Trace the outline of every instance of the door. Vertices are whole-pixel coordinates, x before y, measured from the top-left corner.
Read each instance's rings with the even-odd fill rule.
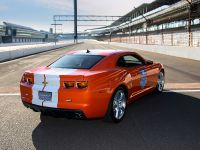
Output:
[[[144,59],[139,56],[135,54],[131,55],[126,55],[121,57],[118,62],[119,62],[120,66],[122,66],[131,74],[132,82],[132,87],[130,91],[130,99],[137,96],[138,95],[144,90],[148,87],[147,73],[145,65],[145,63]]]
[[[145,69],[147,72],[147,79],[148,77],[147,87],[151,88],[155,88],[157,84],[158,77],[159,69],[156,65],[153,65],[153,62],[149,64],[148,63],[145,65]]]

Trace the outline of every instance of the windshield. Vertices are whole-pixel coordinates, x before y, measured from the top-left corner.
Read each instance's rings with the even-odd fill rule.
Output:
[[[101,60],[105,57],[104,56],[96,55],[65,55],[65,56],[61,58],[49,66],[51,68],[61,68],[78,69],[89,69],[93,67],[95,65]]]

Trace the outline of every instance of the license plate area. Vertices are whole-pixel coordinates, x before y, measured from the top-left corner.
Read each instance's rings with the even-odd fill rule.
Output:
[[[38,95],[39,99],[43,101],[52,101],[52,92],[40,91],[39,90]]]

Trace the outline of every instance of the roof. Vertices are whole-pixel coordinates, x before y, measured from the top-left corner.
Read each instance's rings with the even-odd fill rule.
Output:
[[[80,55],[98,55],[107,56],[115,54],[120,54],[126,52],[130,52],[132,51],[122,50],[107,50],[99,49],[96,49],[92,50],[82,50],[70,51],[65,54]]]
[[[149,3],[144,3],[139,6],[126,14],[122,17],[117,20],[110,25],[114,26],[112,25],[118,25],[122,23],[130,20],[130,17],[134,17],[134,18],[137,17],[139,16],[137,15],[141,16],[141,14],[143,14],[153,10],[157,8],[161,7],[165,5],[171,5],[176,3],[182,0],[154,0],[153,2]],[[134,16],[135,13],[136,16],[135,17]]]
[[[35,29],[28,27],[24,26],[11,23],[6,22],[2,22],[7,26],[13,28],[19,28],[23,29],[37,31]]]

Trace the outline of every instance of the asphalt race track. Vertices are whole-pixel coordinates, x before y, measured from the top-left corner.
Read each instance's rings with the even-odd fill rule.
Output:
[[[100,120],[72,120],[64,118],[40,117],[40,113],[36,113],[24,107],[21,102],[19,94],[19,81],[24,71],[37,66],[44,66],[57,59],[68,50],[89,49],[126,49],[122,48],[103,44],[92,41],[89,41],[84,43],[49,52],[42,53],[14,60],[8,62],[0,63],[0,150],[23,150],[34,149],[43,150],[47,149],[85,150],[130,150],[196,150],[200,149],[200,62],[196,61],[158,54],[135,50],[146,58],[163,63],[166,71],[166,91],[160,95],[150,94],[129,105],[127,113],[123,121],[118,124],[107,123]],[[43,121],[41,124],[41,118]]]

